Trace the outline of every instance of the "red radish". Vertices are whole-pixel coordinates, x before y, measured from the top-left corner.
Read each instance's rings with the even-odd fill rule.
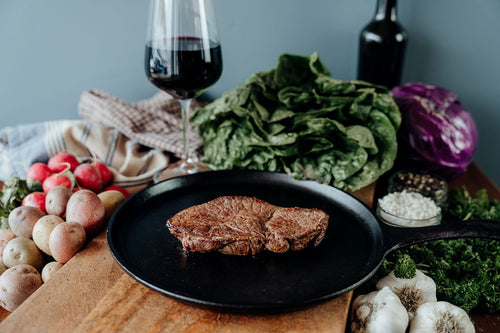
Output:
[[[47,165],[47,164],[39,162],[36,162],[29,167],[27,171],[26,178],[37,180],[43,183],[46,178],[50,176],[53,172],[52,171]]]
[[[64,186],[70,189],[73,189],[74,185],[74,183],[71,179],[70,177],[74,177],[72,173],[70,172],[66,172],[62,173],[57,173],[50,176],[44,181],[42,185],[44,193],[48,193],[53,187],[60,186]]]
[[[124,188],[119,186],[113,185],[108,187],[103,190],[104,191],[114,190],[122,193],[125,197],[125,198],[129,198],[130,197],[130,193]]]
[[[75,156],[67,152],[63,151],[55,155],[49,159],[48,163],[48,167],[54,172],[60,172],[66,170],[69,164],[69,171],[74,171],[79,164],[79,163]]]
[[[44,192],[33,192],[27,195],[26,195],[22,201],[22,206],[30,206],[38,208],[45,213],[46,213],[46,209],[45,205],[46,195]]]
[[[106,164],[99,162],[95,161],[97,162],[93,162],[97,168],[100,174],[102,182],[102,186],[104,186],[110,183],[113,177],[113,175],[109,168],[108,168]]]
[[[96,193],[101,191],[103,186],[101,175],[98,169],[95,164],[91,163],[83,163],[76,168],[74,172],[75,177],[79,185],[92,191],[96,192]]]

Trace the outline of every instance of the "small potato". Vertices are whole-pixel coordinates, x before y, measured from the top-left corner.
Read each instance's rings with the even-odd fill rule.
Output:
[[[2,260],[3,251],[7,243],[12,239],[17,237],[10,229],[0,230],[0,262],[4,263],[3,262]]]
[[[49,238],[50,234],[56,225],[65,222],[61,217],[54,215],[47,215],[40,218],[36,223],[33,229],[33,240],[39,249],[45,253],[51,256],[52,255],[49,248]]]
[[[103,226],[105,215],[105,210],[104,206],[96,193],[92,192],[93,191],[83,189],[78,191],[71,196],[68,202],[66,210],[66,222],[77,222],[81,224],[89,235],[96,234]]]
[[[47,214],[56,215],[61,217],[65,217],[67,203],[69,199],[73,193],[70,189],[64,186],[57,186],[51,189],[50,189],[46,196],[45,206],[46,208]]]
[[[13,311],[41,286],[43,282],[39,273],[33,266],[25,264],[20,264],[6,270],[0,277],[0,306],[1,306],[8,311]]]
[[[34,225],[38,220],[40,218],[46,214],[38,208],[30,206],[20,206],[11,211],[9,215],[9,225],[11,229],[16,235],[20,237],[31,238]]]
[[[86,240],[86,233],[84,228],[79,222],[65,222],[55,226],[50,235],[49,240],[49,247],[53,257],[58,262],[63,264],[69,261],[83,246]]]
[[[42,269],[44,261],[43,255],[36,245],[33,240],[23,237],[16,237],[7,243],[4,249],[3,254],[3,261],[5,266],[9,268],[21,264],[26,264],[30,265],[34,267],[38,270]]]
[[[108,190],[110,191],[105,191],[98,194],[99,199],[100,199],[104,206],[105,210],[105,220],[108,221],[111,217],[117,208],[124,202],[126,198],[125,197],[121,192],[114,190]]]
[[[53,277],[58,270],[64,266],[60,263],[56,261],[54,261],[46,264],[42,270],[41,275],[42,280],[45,284],[49,279]]]

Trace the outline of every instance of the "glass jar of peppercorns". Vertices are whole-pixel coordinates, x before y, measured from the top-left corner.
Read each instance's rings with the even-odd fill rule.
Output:
[[[432,198],[438,205],[442,205],[446,201],[448,188],[447,183],[444,179],[431,173],[425,171],[409,170],[402,170],[394,174],[389,178],[388,189],[388,193],[397,192],[402,192],[404,189],[408,192],[416,192],[422,194],[423,196]]]

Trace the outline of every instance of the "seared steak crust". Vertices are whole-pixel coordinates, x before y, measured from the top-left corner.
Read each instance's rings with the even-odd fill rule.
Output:
[[[314,246],[318,245],[324,237],[328,224],[329,216],[320,209],[292,208],[278,207],[253,197],[237,196],[222,196],[206,203],[188,208],[180,212],[167,221],[167,226],[173,235],[182,241],[184,249],[189,251],[202,252],[218,251],[222,253],[238,255],[256,254],[266,249],[274,252],[281,253],[291,250],[301,250],[314,240]]]

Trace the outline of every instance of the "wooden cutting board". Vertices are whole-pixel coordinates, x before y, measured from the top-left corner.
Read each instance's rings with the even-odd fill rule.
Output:
[[[140,284],[126,274],[113,259],[106,242],[106,234],[104,230],[72,259],[50,280],[40,288],[15,311],[11,314],[3,309],[0,313],[0,319],[4,319],[0,326],[0,332],[189,332],[345,332],[352,292],[327,302],[298,311],[288,313],[252,315],[248,314],[233,314],[204,309],[185,304],[159,294]],[[374,199],[375,184],[353,194],[371,207]]]

